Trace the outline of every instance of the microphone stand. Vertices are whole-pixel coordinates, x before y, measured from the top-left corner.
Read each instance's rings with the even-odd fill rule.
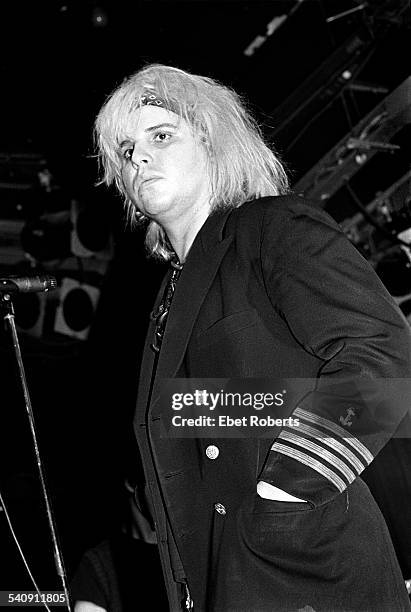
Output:
[[[49,497],[38,444],[33,411],[30,397],[17,333],[16,329],[14,307],[10,293],[0,292],[0,304],[5,313],[4,319],[10,331],[19,373],[20,380],[24,396],[26,409],[29,421],[40,480],[45,503],[52,540],[57,573],[61,579],[63,590],[65,595],[67,608],[71,612],[71,608],[67,583],[67,578],[57,536],[57,532],[55,522]]]

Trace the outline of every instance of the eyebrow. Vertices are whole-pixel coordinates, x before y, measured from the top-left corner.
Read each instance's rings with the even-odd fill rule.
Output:
[[[147,133],[149,133],[158,129],[166,127],[170,127],[176,129],[178,126],[175,124],[174,124],[166,122],[164,123],[158,124],[145,129],[144,131]]]
[[[162,128],[168,127],[169,128],[178,129],[178,125],[167,122],[163,122],[163,123],[152,126],[149,127],[144,130],[145,133],[152,133],[152,132]],[[119,147],[121,148],[132,143],[135,140],[127,137],[119,143]]]

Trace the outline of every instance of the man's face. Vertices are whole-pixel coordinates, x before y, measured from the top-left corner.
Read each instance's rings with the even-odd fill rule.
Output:
[[[148,105],[144,106],[132,115],[126,129],[126,136],[121,145],[121,151],[124,162],[122,173],[123,182],[130,200],[142,213],[158,222],[162,225],[191,218],[201,211],[210,207],[210,187],[206,168],[207,154],[205,147],[193,133],[187,122],[176,114],[163,108]]]

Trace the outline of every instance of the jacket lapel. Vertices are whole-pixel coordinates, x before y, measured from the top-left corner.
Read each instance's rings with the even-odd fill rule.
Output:
[[[177,284],[167,322],[159,358],[153,390],[151,405],[154,415],[161,390],[161,381],[165,378],[173,378],[181,365],[192,330],[202,304],[213,281],[222,260],[232,240],[232,236],[223,239],[224,226],[231,211],[227,211],[223,213],[217,213],[209,217],[197,236],[193,244]]]

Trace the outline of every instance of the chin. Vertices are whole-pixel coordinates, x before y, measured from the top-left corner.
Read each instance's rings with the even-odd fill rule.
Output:
[[[151,211],[154,212],[163,210],[166,206],[167,205],[163,202],[157,199],[153,199],[153,200],[146,198],[148,199],[144,199],[141,203],[141,208],[144,209],[147,213]]]
[[[139,206],[138,210],[147,217],[157,221],[162,215],[164,213],[165,207],[157,202],[151,204],[147,203],[143,206]]]

